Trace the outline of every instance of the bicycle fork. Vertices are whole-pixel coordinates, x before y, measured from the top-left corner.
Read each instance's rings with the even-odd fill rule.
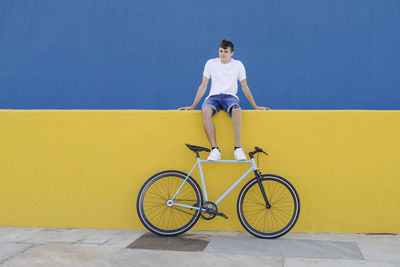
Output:
[[[271,205],[268,200],[267,196],[265,192],[264,185],[263,187],[262,182],[260,174],[259,174],[258,170],[254,170],[254,172],[256,176],[256,178],[264,199],[265,200],[266,208],[269,209],[271,208]]]

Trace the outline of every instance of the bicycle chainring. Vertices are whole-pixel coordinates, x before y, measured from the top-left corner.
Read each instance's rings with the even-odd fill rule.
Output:
[[[218,209],[216,204],[212,202],[208,201],[204,203],[203,202],[202,208],[206,210],[204,212],[203,210],[200,214],[202,218],[206,220],[210,220],[216,217],[217,213],[218,213]]]

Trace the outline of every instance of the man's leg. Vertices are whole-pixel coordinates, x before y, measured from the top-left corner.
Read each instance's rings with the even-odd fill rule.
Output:
[[[212,147],[216,147],[215,128],[212,118],[213,113],[213,109],[211,107],[207,107],[207,106],[202,109],[203,125],[205,132],[210,143]]]
[[[239,107],[237,108],[232,108],[232,121],[234,133],[235,143],[235,147],[241,147],[241,108]]]

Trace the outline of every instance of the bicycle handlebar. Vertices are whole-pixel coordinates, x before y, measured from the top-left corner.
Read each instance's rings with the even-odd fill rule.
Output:
[[[250,152],[249,151],[249,156],[250,158],[254,158],[254,155],[260,152],[265,154],[268,155],[264,150],[263,152],[263,149],[256,146],[254,151]]]

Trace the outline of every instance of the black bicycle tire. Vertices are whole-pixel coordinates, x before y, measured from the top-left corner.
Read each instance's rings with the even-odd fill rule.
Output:
[[[182,180],[186,178],[187,174],[183,172],[175,170],[167,170],[158,173],[149,178],[143,185],[139,192],[137,199],[137,213],[140,220],[145,227],[151,232],[161,236],[173,236],[181,234],[187,231],[195,225],[198,220],[200,216],[200,210],[197,210],[193,215],[189,222],[183,226],[177,229],[170,230],[162,229],[153,225],[147,218],[143,206],[143,200],[148,188],[153,184],[159,180],[165,177],[170,176],[181,178]],[[192,186],[196,194],[197,198],[198,205],[201,207],[202,200],[203,198],[201,189],[197,182],[193,178],[189,176],[187,180],[187,183]]]
[[[262,181],[267,180],[278,182],[285,186],[289,191],[293,199],[294,203],[294,211],[292,216],[288,224],[278,231],[270,232],[262,232],[257,230],[253,227],[250,224],[246,219],[243,210],[243,201],[245,196],[252,186],[259,186],[256,178],[251,179],[248,183],[246,183],[239,194],[237,202],[237,212],[239,220],[244,228],[251,234],[257,237],[261,238],[272,239],[280,237],[284,235],[290,231],[294,226],[299,218],[300,210],[300,200],[297,192],[293,185],[289,181],[282,177],[275,175],[269,174],[261,175]]]

